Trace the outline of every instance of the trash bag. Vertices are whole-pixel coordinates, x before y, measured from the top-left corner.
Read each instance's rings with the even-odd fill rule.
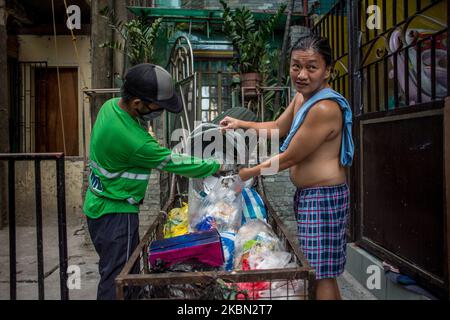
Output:
[[[169,213],[167,217],[166,223],[164,224],[164,228],[163,232],[164,234],[164,238],[169,238],[178,236],[183,235],[188,233],[188,207],[189,207],[187,203],[183,202],[182,207],[180,208],[173,208]]]
[[[229,176],[225,177],[221,177],[210,192],[204,197],[200,199],[200,204],[198,207],[198,211],[190,212],[189,215],[189,221],[191,230],[198,231],[203,231],[215,228],[220,232],[227,231],[232,231],[237,232],[241,224],[242,218],[242,198],[239,192],[242,188],[242,181],[236,176]]]

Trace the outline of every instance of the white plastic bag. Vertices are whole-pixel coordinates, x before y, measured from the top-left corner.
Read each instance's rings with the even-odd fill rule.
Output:
[[[238,192],[236,192],[236,184],[239,183],[235,176],[220,177],[219,180],[205,197],[201,199],[198,210],[190,213],[190,226],[192,230],[199,231],[208,230],[215,227],[219,232],[224,231],[232,231],[237,232],[241,224],[242,218],[242,198]]]
[[[253,250],[253,255],[267,251],[282,251],[282,247],[281,243],[272,229],[266,222],[259,220],[252,220],[241,227],[236,235],[235,248],[235,269],[240,270],[243,268],[242,264],[244,259],[250,263],[249,256],[251,251]]]
[[[272,269],[276,269],[285,268],[291,260],[292,256],[290,253],[283,251],[272,251],[267,248],[260,250],[255,246],[250,250],[249,259],[249,264],[251,269],[253,270]]]

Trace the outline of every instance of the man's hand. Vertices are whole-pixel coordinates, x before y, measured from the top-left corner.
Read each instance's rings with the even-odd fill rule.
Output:
[[[235,165],[233,164],[228,164],[222,163],[219,168],[214,175],[216,175],[220,176],[221,174],[221,173],[233,171],[235,167]]]
[[[238,175],[242,181],[246,181],[253,177],[250,172],[250,168],[243,168],[239,170],[239,174]]]
[[[240,128],[240,121],[237,119],[227,116],[222,120],[220,121],[221,131],[224,132],[225,130],[236,129]]]

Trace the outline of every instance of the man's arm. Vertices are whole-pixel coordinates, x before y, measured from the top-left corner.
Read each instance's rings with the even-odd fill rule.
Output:
[[[267,134],[270,138],[272,130],[278,130],[280,137],[284,137],[288,133],[293,120],[295,107],[303,102],[303,98],[301,94],[297,93],[296,95],[289,105],[279,118],[274,121],[262,122],[253,122],[236,119],[229,117],[225,117],[219,124],[225,127],[221,130],[234,129],[253,129],[259,134],[261,130],[267,130]]]
[[[241,169],[239,174],[242,180],[248,180],[249,178],[263,174],[273,174],[291,167],[301,162],[317,150],[332,133],[339,128],[336,127],[336,118],[340,116],[340,107],[334,102],[325,100],[319,102],[310,109],[303,123],[298,130],[291,141],[286,151],[273,157],[254,167]]]
[[[156,169],[174,173],[183,176],[191,178],[202,178],[215,174],[220,168],[220,164],[218,161],[211,159],[205,160],[184,154],[179,154],[173,153],[170,149],[163,147],[153,138],[152,138],[134,153],[130,158],[129,162],[138,167],[152,169]]]
[[[303,104],[303,96],[299,93],[297,93],[294,98],[286,109],[279,118],[275,120],[276,125],[279,130],[280,136],[281,137],[283,137],[287,135],[291,127],[295,114],[295,110],[296,106]]]

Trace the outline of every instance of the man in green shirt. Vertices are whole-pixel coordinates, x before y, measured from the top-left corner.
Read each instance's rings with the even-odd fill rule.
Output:
[[[125,76],[125,80],[121,90],[121,97],[106,101],[99,112],[92,131],[90,146],[90,165],[89,188],[86,194],[83,210],[86,215],[90,235],[100,259],[99,264],[100,281],[97,294],[97,299],[115,299],[115,280],[139,242],[138,221],[139,206],[145,195],[151,170],[156,169],[167,171],[187,177],[200,178],[212,175],[219,170],[220,164],[214,160],[203,160],[193,157],[174,153],[169,149],[162,147],[140,124],[138,119],[146,121],[160,115],[164,110],[175,113],[182,111],[181,101],[175,92],[170,74],[160,66],[149,64],[140,64],[129,69]]]

